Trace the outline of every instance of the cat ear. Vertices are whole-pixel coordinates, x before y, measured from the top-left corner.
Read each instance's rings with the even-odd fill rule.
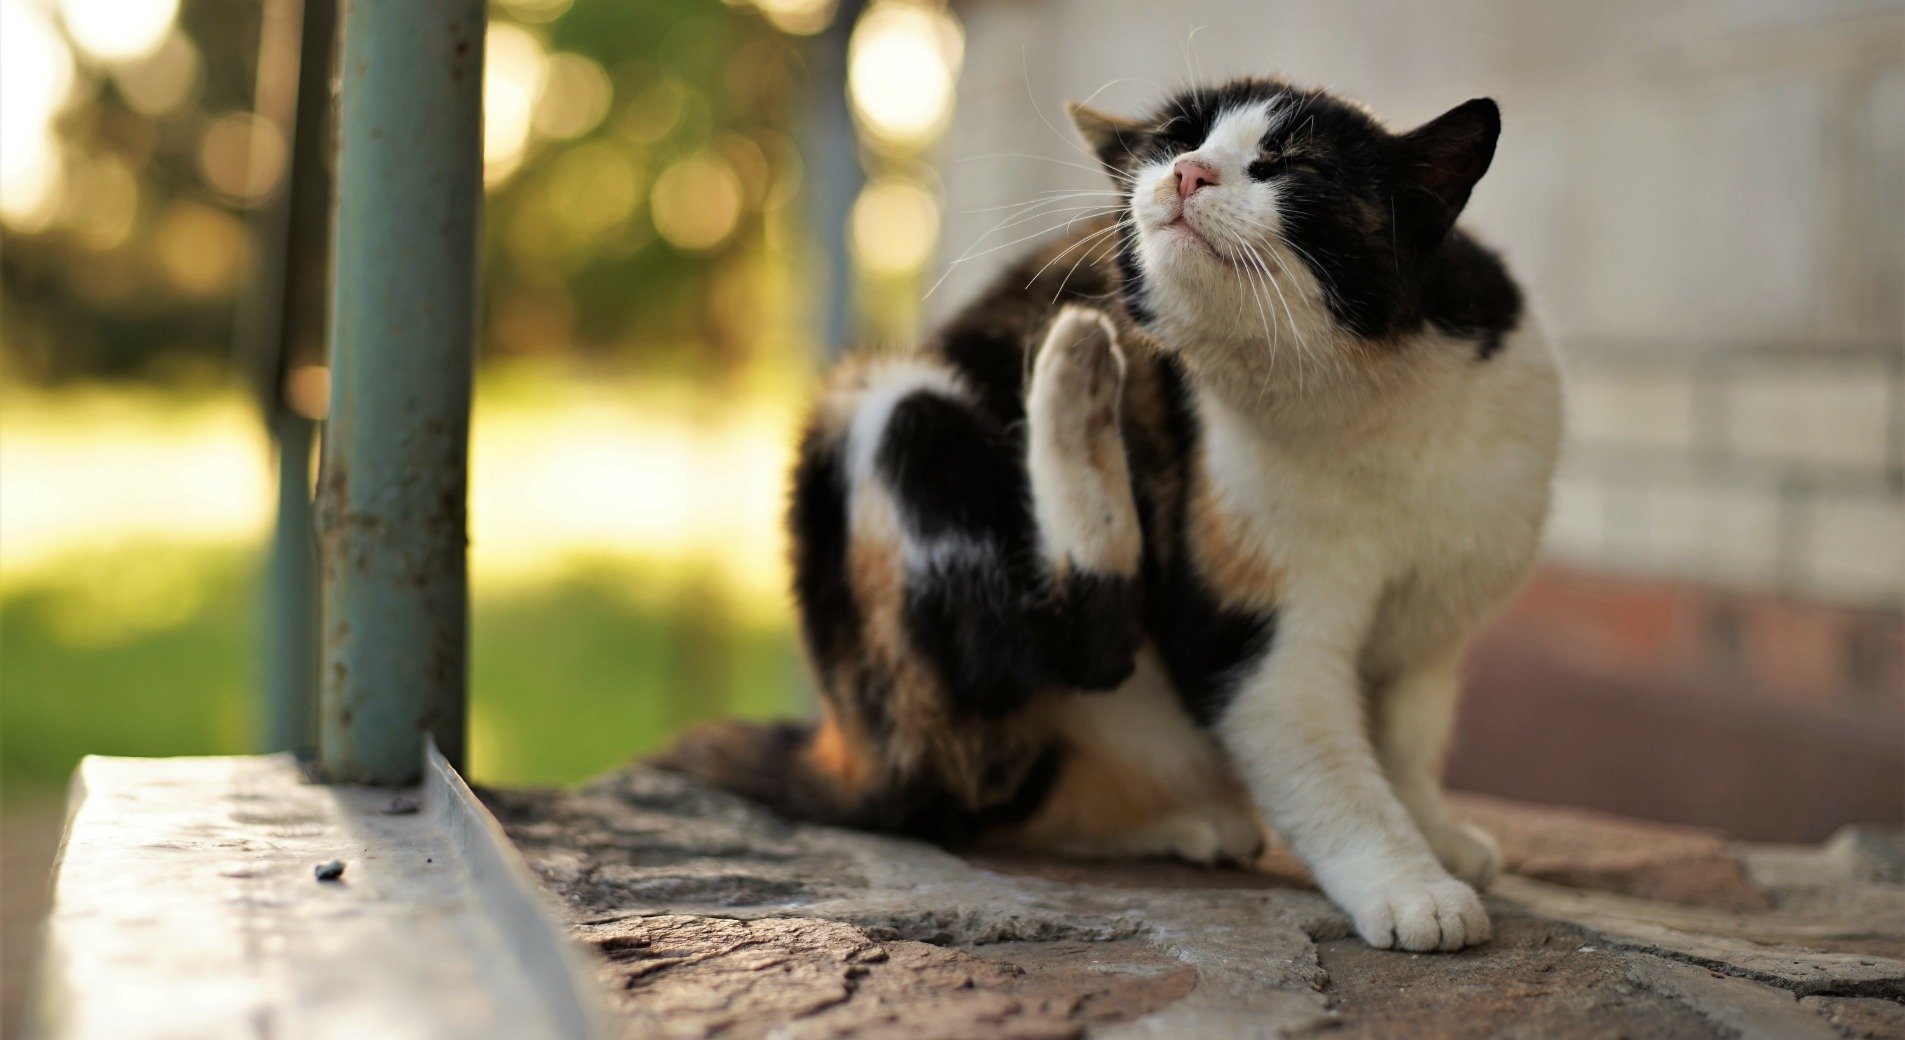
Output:
[[[1473,188],[1491,164],[1501,127],[1498,105],[1489,98],[1472,99],[1400,137],[1396,168],[1398,208],[1405,211],[1424,247],[1433,246],[1445,237],[1467,202]]]
[[[1077,129],[1099,158],[1114,167],[1119,167],[1121,163],[1137,145],[1141,132],[1141,124],[1136,121],[1108,114],[1088,107],[1081,103],[1073,101],[1066,104],[1066,109]]]

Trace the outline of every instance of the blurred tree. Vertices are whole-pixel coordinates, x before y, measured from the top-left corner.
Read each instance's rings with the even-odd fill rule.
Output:
[[[483,349],[488,356],[572,354],[700,375],[738,370],[756,352],[778,345],[763,329],[796,327],[783,316],[800,165],[791,134],[804,106],[802,63],[792,42],[754,7],[704,0],[503,0],[493,12],[485,86],[488,207]],[[236,295],[250,280],[258,251],[246,212],[273,194],[288,150],[280,127],[252,111],[260,6],[247,0],[193,0],[135,53],[100,52],[86,31],[99,0],[2,0],[9,20],[39,19],[57,32],[19,34],[33,68],[71,66],[66,81],[11,72],[5,87],[65,91],[49,116],[55,178],[41,198],[0,208],[7,235],[0,257],[0,345],[11,377],[42,384],[96,376],[177,380],[228,366]]]

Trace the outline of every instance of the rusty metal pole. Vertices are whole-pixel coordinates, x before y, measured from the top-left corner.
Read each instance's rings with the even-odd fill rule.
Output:
[[[253,379],[267,428],[278,454],[278,507],[267,569],[264,633],[262,736],[265,749],[315,757],[317,741],[320,605],[310,471],[318,417],[306,402],[293,402],[286,388],[292,370],[322,362],[330,192],[328,115],[335,27],[335,0],[269,0],[264,9],[255,108],[291,138],[291,158],[283,181],[257,216],[258,278],[246,295],[239,320],[239,350]]]
[[[459,766],[464,746],[468,610],[466,560],[467,458],[481,196],[481,95],[486,11],[483,0],[343,3],[330,338],[333,389],[318,490],[324,614],[320,706],[320,768],[331,781],[385,784],[414,783],[422,773],[425,732]]]

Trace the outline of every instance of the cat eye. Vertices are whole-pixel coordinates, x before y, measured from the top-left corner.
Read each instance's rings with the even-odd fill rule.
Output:
[[[1321,175],[1321,169],[1313,163],[1300,159],[1276,158],[1274,159],[1261,159],[1251,164],[1247,169],[1247,173],[1255,180],[1268,180],[1273,177],[1290,174],[1301,174],[1313,176]]]
[[[1158,136],[1171,141],[1184,141],[1194,145],[1201,143],[1198,126],[1195,120],[1186,115],[1177,115],[1164,122],[1157,131]]]

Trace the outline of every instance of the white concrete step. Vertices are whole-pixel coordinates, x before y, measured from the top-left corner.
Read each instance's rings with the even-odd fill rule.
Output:
[[[590,963],[557,926],[554,912],[500,829],[447,762],[433,750],[423,786],[403,791],[310,783],[291,756],[144,759],[88,757],[76,774],[54,886],[35,1019],[37,1035],[52,1038],[506,1038],[514,1040],[600,1036],[605,1032]],[[315,868],[334,859],[345,866],[337,880],[318,880]]]

